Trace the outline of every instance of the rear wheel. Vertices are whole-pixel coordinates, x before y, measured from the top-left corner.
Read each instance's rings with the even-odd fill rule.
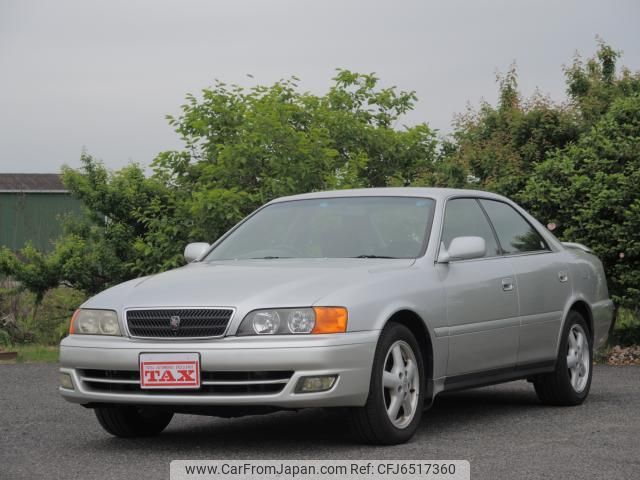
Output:
[[[542,403],[552,405],[572,406],[581,404],[586,398],[589,392],[592,376],[593,351],[591,338],[584,318],[577,311],[571,311],[568,315],[562,337],[555,372],[538,376],[534,381],[535,390]]]
[[[411,438],[419,426],[424,402],[424,372],[423,361],[417,341],[409,329],[402,324],[390,323],[383,331],[378,342],[374,359],[368,399],[364,407],[351,409],[351,423],[358,438],[366,443],[389,445],[403,443]]]
[[[164,411],[151,408],[127,407],[119,407],[101,407],[93,409],[97,418],[103,429],[114,436],[123,437],[139,437],[156,435],[162,432],[169,424],[173,416],[173,412]]]

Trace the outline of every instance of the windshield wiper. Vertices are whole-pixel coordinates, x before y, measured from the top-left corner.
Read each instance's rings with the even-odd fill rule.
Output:
[[[385,256],[369,254],[363,254],[350,258],[358,258],[377,259],[395,259],[399,257],[388,256]]]
[[[263,257],[252,257],[249,259],[262,259],[266,260],[277,259],[281,259],[292,258],[294,257],[290,257],[272,256],[265,256]]]

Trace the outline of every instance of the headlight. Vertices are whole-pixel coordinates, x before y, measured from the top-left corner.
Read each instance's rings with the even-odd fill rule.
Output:
[[[71,320],[69,334],[82,334],[105,335],[117,336],[121,335],[118,319],[116,312],[111,310],[83,309],[77,309]]]
[[[311,334],[322,333],[345,333],[347,323],[347,310],[342,307],[316,307],[312,308],[291,308],[256,310],[251,312],[243,319],[237,332],[237,336],[260,335]]]
[[[280,327],[281,321],[278,311],[263,311],[259,312],[255,312],[252,318],[251,325],[254,332],[259,335],[266,334],[272,334],[277,333]]]

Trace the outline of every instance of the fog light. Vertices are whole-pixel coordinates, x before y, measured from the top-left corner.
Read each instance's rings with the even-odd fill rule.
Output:
[[[302,377],[298,382],[296,388],[296,393],[301,393],[320,392],[330,390],[333,386],[337,378],[337,375],[329,375],[325,376],[318,376]]]
[[[74,387],[72,379],[70,374],[66,373],[60,373],[59,379],[61,387],[66,389],[73,390],[74,390]]]

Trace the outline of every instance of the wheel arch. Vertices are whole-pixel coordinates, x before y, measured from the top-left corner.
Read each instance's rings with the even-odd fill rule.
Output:
[[[587,302],[581,299],[573,302],[569,308],[567,314],[572,311],[576,311],[578,313],[582,315],[586,322],[589,330],[589,334],[592,340],[594,339],[594,333],[593,316],[591,308]]]
[[[567,302],[564,310],[560,327],[557,338],[556,353],[557,355],[559,353],[560,345],[568,316],[573,311],[577,312],[586,320],[588,331],[593,343],[595,337],[594,330],[594,321],[591,307],[588,301],[581,295],[573,295]]]
[[[398,323],[403,325],[411,331],[418,342],[423,360],[425,365],[425,378],[426,388],[425,403],[430,404],[433,397],[434,352],[432,339],[425,322],[415,311],[406,308],[397,311],[390,315],[385,324],[385,326],[390,323]]]

